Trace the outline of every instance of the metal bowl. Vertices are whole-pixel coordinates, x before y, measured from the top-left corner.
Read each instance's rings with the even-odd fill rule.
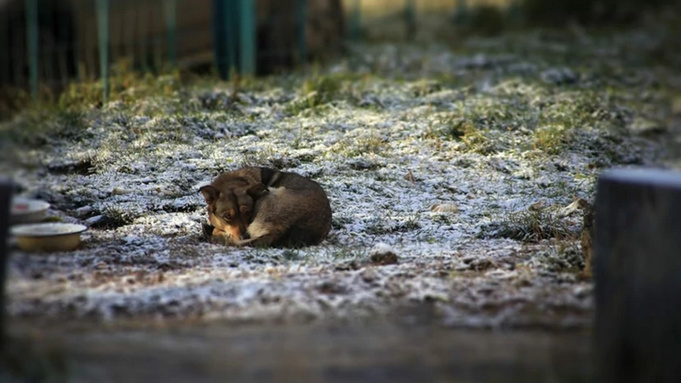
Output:
[[[88,228],[84,225],[64,223],[40,223],[36,224],[30,224],[18,225],[11,228],[12,235],[16,237],[18,245],[22,250],[36,252],[43,252],[66,251],[72,250],[78,247],[81,241],[80,234]]]
[[[31,223],[38,222],[44,219],[46,212],[50,205],[49,203],[40,200],[21,198],[13,198],[11,206],[10,221],[12,224]]]

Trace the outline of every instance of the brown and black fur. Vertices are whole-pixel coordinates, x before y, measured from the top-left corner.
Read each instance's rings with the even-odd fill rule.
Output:
[[[209,185],[201,187],[200,190],[208,206],[209,227],[204,227],[204,233],[215,238],[222,238],[231,241],[239,240],[246,233],[246,229],[252,218],[252,214],[255,202],[250,191],[251,185],[250,180],[228,175],[228,173],[224,173],[219,176]]]
[[[269,168],[247,167],[235,171],[223,173],[214,180],[212,184],[201,188],[208,205],[210,223],[215,227],[213,236],[227,235],[229,243],[239,245],[285,247],[297,247],[317,244],[326,238],[331,227],[331,211],[327,195],[318,183],[294,173],[282,172]]]

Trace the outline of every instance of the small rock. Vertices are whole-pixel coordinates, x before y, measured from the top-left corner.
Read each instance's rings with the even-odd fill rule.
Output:
[[[578,298],[586,298],[592,295],[593,291],[593,289],[592,285],[578,285],[580,286],[576,286],[573,290],[574,295]]]
[[[91,214],[94,210],[91,206],[84,206],[75,210],[75,213],[77,217],[83,217]]]
[[[97,215],[90,218],[85,221],[88,227],[89,226],[94,226],[98,224],[104,220],[105,219],[104,215]]]
[[[253,102],[253,100],[248,96],[242,93],[237,93],[235,97],[235,100],[239,103],[245,105],[251,105]]]
[[[391,246],[385,243],[380,242],[373,247],[370,252],[370,261],[374,264],[381,265],[398,264],[398,259],[397,254]]]
[[[374,170],[381,166],[375,162],[371,162],[363,159],[354,159],[356,160],[349,161],[348,164],[349,167],[354,170]]]
[[[457,205],[453,204],[435,204],[430,207],[430,210],[434,212],[447,213],[457,213],[459,210]]]
[[[116,187],[112,190],[112,194],[115,195],[122,195],[131,193],[131,191],[122,188]]]

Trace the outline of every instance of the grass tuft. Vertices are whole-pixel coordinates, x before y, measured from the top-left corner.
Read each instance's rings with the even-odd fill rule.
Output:
[[[525,210],[508,214],[504,219],[483,225],[478,235],[478,238],[488,239],[495,238],[506,238],[526,242],[537,242],[543,240],[552,238],[565,239],[576,239],[580,233],[563,219],[557,217],[556,214],[546,209],[538,209],[536,210]]]

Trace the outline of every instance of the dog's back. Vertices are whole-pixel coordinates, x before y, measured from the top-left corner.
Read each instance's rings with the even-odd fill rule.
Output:
[[[331,208],[325,192],[318,183],[294,173],[282,172],[267,168],[260,168],[260,180],[267,189],[260,198],[256,198],[255,209],[255,215],[247,230],[253,245],[294,247],[317,244],[326,238],[331,228]]]

